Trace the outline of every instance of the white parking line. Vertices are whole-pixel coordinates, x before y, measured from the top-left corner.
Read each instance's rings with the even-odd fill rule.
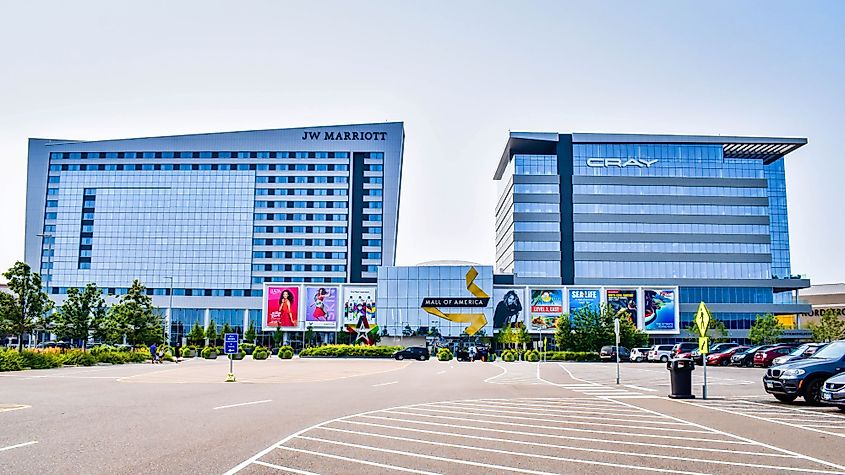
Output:
[[[225,409],[229,408],[245,406],[259,404],[272,402],[272,400],[261,400],[259,401],[255,401],[243,403],[214,407],[213,410]]]
[[[632,456],[646,458],[655,458],[663,460],[674,460],[690,462],[737,466],[818,473],[839,473],[837,472],[821,472],[816,469],[808,469],[762,464],[685,457],[660,454],[635,453],[616,450],[571,446],[486,437],[416,429],[404,429],[410,431],[450,437],[461,437],[496,442],[506,442],[513,445],[527,445],[548,448],[596,453]],[[564,458],[553,456],[507,451],[496,449],[469,446],[457,444],[438,442],[422,439],[410,438],[367,432],[355,431],[323,426],[318,429],[371,437],[376,437],[409,442],[457,448],[471,448],[472,450],[536,458],[543,458],[560,460]],[[660,470],[644,466],[640,469],[662,471]]]
[[[558,434],[550,434],[535,432],[528,432],[510,429],[506,430],[475,426],[442,423],[371,415],[359,416],[368,419],[374,419],[392,422],[405,422],[413,424],[480,431],[485,432],[492,432],[513,435],[519,435],[566,440],[572,440],[605,443],[615,445],[628,445],[652,448],[653,447],[675,449],[683,449],[683,451],[699,451],[719,453],[739,454],[766,457],[797,458],[797,456],[770,452],[756,452],[736,450],[735,448],[725,449],[692,446],[688,444],[681,445],[665,444],[660,444],[653,442],[636,442],[617,439],[604,439],[588,437],[570,436]],[[403,426],[394,426],[369,422],[360,422],[346,419],[338,422],[349,424],[358,424],[373,427],[381,427],[399,430],[414,430]],[[450,433],[457,436],[461,434]],[[718,443],[722,441],[713,441]],[[729,444],[731,442],[723,442]]]
[[[298,436],[297,438],[311,441],[328,443],[369,450],[434,460],[501,470],[539,475],[557,475],[552,473],[486,463],[455,459],[383,448],[306,436]],[[597,461],[532,454],[531,457],[568,462],[638,470],[645,470],[651,472],[657,472],[690,475],[706,475],[699,472],[689,472],[663,469]],[[509,455],[526,455],[518,452],[500,450],[461,445],[426,441],[426,443],[447,447],[470,449],[478,451],[486,451]],[[418,439],[396,438],[402,440],[422,442]]]
[[[642,387],[643,386],[629,385],[624,385],[627,387],[639,390],[655,392],[658,391],[657,389]]]
[[[442,375],[440,374],[445,374],[446,372],[446,370],[443,370],[438,372],[435,374]]]
[[[778,424],[824,434],[845,438],[845,433],[833,432],[799,424],[794,424],[786,421],[781,418],[775,418],[763,417],[739,410],[733,410],[725,409],[717,405],[696,403],[687,401],[675,400],[678,402],[695,406],[747,417]],[[845,467],[841,467],[843,471],[845,471]]]
[[[676,425],[687,425],[682,423],[672,422],[668,422],[661,418],[657,418],[646,415],[637,415],[632,417],[644,417],[648,419],[630,419],[628,415],[624,418],[619,418],[607,417],[607,414],[603,415],[584,415],[579,411],[575,412],[571,411],[566,412],[562,411],[556,411],[552,414],[545,412],[530,411],[516,408],[517,410],[512,411],[504,410],[501,406],[492,408],[488,405],[481,405],[477,404],[456,402],[445,404],[440,403],[434,404],[427,404],[426,406],[460,409],[465,407],[476,411],[491,412],[498,414],[516,414],[524,417],[529,416],[534,420],[544,420],[542,419],[537,419],[533,416],[555,416],[591,420],[617,421],[624,422],[650,422],[659,424]]]
[[[0,452],[17,448],[25,447],[26,446],[33,445],[38,443],[38,441],[30,441],[28,442],[4,447],[0,447]]]
[[[8,412],[29,408],[32,406],[28,405],[23,405],[17,404],[19,405],[12,405],[9,407],[0,407],[0,412]]]
[[[375,462],[359,459],[330,454],[322,452],[318,452],[290,447],[281,445],[274,447],[274,449],[280,449],[303,453],[321,457],[324,457],[351,462],[359,463],[372,466],[405,472],[414,473],[425,475],[440,475],[435,473],[403,467]],[[254,463],[259,463],[258,461]]]
[[[255,464],[260,465],[282,471],[293,473],[300,475],[319,475],[319,474],[302,470],[282,466],[265,462],[259,460],[254,462]]]
[[[389,385],[396,384],[399,382],[397,381],[390,381],[392,382],[388,382],[376,384],[372,385],[372,387],[380,387]]]

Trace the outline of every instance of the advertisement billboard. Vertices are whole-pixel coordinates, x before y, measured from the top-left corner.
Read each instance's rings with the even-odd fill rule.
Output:
[[[568,290],[568,312],[570,316],[583,309],[590,309],[596,312],[600,311],[601,302],[600,289],[580,289],[574,288]]]
[[[293,286],[269,284],[265,285],[263,301],[263,331],[273,331],[279,327],[286,329],[299,328],[299,288]]]
[[[679,318],[677,302],[677,294],[676,289],[647,289],[643,289],[644,302],[642,310],[643,316],[643,330],[649,333],[679,333]]]
[[[367,320],[370,326],[376,323],[376,287],[344,287],[344,294],[343,317],[343,325],[358,325],[362,318]]]
[[[637,289],[607,289],[605,293],[607,305],[617,316],[627,315],[630,320],[636,325],[638,321],[638,312]]]
[[[305,305],[305,322],[306,328],[310,326],[315,329],[320,328],[328,328],[335,329],[337,326],[339,300],[337,287],[307,286],[305,289],[306,300]]]
[[[530,291],[531,298],[530,315],[530,330],[534,332],[554,332],[557,321],[563,314],[563,289],[537,288],[532,288]]]
[[[522,301],[524,296],[524,287],[502,288],[493,289],[493,297],[494,309],[493,324],[494,330],[516,325],[521,322],[524,326],[524,313]]]

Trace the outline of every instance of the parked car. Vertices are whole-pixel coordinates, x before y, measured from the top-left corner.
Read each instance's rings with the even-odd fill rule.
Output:
[[[679,353],[688,353],[698,348],[698,343],[692,342],[684,342],[675,344],[671,351],[672,351],[672,357],[676,357]]]
[[[57,348],[63,349],[70,349],[71,345],[67,342],[55,341],[51,341],[49,342],[42,342],[37,344],[36,347],[38,349]]]
[[[791,352],[789,354],[777,357],[772,362],[773,366],[784,364],[788,362],[799,360],[811,356],[826,345],[826,343],[808,343],[797,347]]]
[[[688,359],[693,361],[693,365],[696,364],[700,364],[695,359],[696,355],[700,356],[700,354],[697,349],[693,351],[685,352],[684,352],[674,355],[673,359]]]
[[[736,347],[729,348],[724,351],[720,352],[711,353],[707,355],[707,364],[714,366],[727,366],[731,364],[731,357],[738,352],[742,352],[748,350],[749,346],[734,346]]]
[[[795,345],[781,345],[759,351],[754,354],[753,363],[755,367],[768,367],[772,366],[772,361],[777,357],[787,355],[795,349]]]
[[[396,360],[411,359],[416,359],[422,361],[428,360],[430,358],[430,354],[428,349],[424,347],[409,347],[398,351],[393,354],[393,356]]]
[[[630,355],[630,360],[633,362],[642,362],[648,360],[648,353],[650,350],[650,348],[632,348]]]
[[[648,361],[659,361],[664,363],[669,361],[672,357],[672,353],[673,345],[656,345],[651,348],[648,354]]]
[[[603,361],[616,361],[616,345],[608,345],[602,347],[599,353],[600,359]],[[619,345],[619,361],[630,361],[630,351],[625,347]]]
[[[790,402],[801,396],[810,404],[817,404],[821,402],[822,393],[821,389],[826,380],[837,374],[845,372],[845,340],[839,340],[828,345],[808,358],[769,368],[763,378],[765,391],[780,401],[785,402]]]
[[[709,354],[716,353],[720,353],[728,350],[741,345],[737,344],[739,343],[729,342],[727,343],[719,343],[712,345],[709,349]]]
[[[756,352],[770,348],[776,345],[759,345],[751,348],[741,353],[738,352],[731,356],[731,365],[740,367],[744,366],[749,367],[753,366],[753,357]]]
[[[824,384],[821,390],[821,397],[820,402],[837,406],[841,411],[845,412],[845,372],[838,375],[830,378],[824,383]]]

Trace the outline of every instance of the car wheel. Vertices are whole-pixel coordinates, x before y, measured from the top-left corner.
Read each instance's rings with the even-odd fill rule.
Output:
[[[845,406],[837,406],[839,410],[845,412]]]
[[[731,362],[727,360],[723,360],[718,363],[722,366],[728,366],[730,363]]]
[[[400,360],[400,361],[404,359],[404,356],[402,355],[397,355],[396,358],[396,360]]]
[[[420,355],[418,359],[420,360],[418,361],[425,361],[425,359],[426,359],[424,355]]]
[[[747,362],[743,365],[750,368],[754,366],[753,362]]]
[[[779,394],[774,394],[774,396],[778,401],[786,403],[790,403],[794,401],[795,400],[797,396],[793,395]]]
[[[823,382],[823,378],[815,378],[810,380],[805,387],[804,398],[807,403],[811,405],[820,405],[820,392]]]
[[[669,360],[668,356],[664,355],[660,357],[660,361],[663,363],[665,363],[669,361]]]

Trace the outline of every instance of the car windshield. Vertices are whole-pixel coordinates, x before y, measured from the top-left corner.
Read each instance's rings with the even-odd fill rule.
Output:
[[[809,345],[801,345],[793,350],[793,351],[789,353],[789,355],[796,356],[803,354],[809,347]]]
[[[839,341],[832,343],[815,353],[811,358],[816,359],[839,359],[845,356],[845,341]]]

